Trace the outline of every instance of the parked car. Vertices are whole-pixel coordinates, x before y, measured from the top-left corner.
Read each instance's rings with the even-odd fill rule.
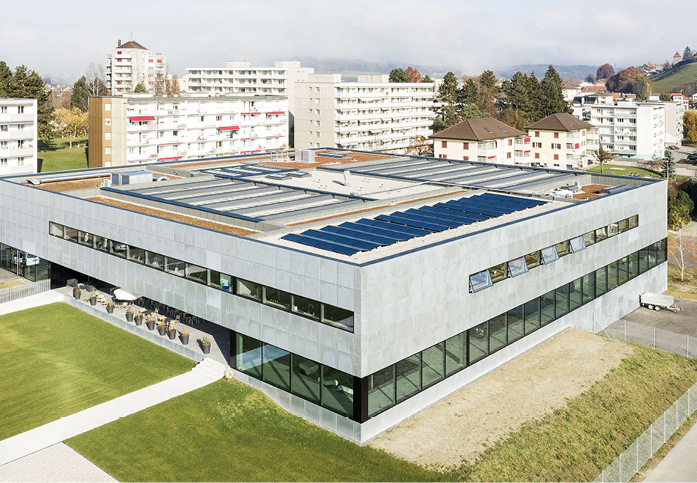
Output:
[[[697,161],[697,154],[691,154],[687,156],[687,159],[690,161]]]
[[[33,266],[39,264],[39,259],[37,256],[30,254],[24,254],[23,257],[19,258],[15,254],[12,258],[12,264],[15,265]]]
[[[667,149],[674,150],[678,150],[679,148],[680,147],[676,145],[672,145]]]

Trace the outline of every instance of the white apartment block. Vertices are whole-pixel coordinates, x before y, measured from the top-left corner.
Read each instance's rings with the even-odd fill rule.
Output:
[[[565,169],[585,169],[593,159],[592,152],[598,149],[598,136],[597,129],[586,121],[580,120],[571,114],[563,113],[556,113],[526,127],[529,135],[532,140],[532,165],[541,167]]]
[[[451,127],[430,136],[434,144],[434,157],[456,160],[483,162],[514,165],[531,165],[531,139],[527,134],[493,118],[483,118],[465,120]]]
[[[281,96],[230,96],[220,97],[198,96],[173,96],[163,97],[147,94],[133,95],[118,97],[100,97],[90,98],[90,150],[89,163],[90,167],[113,166],[159,161],[261,153],[280,151],[288,148],[288,100]]]
[[[434,83],[389,83],[387,75],[359,75],[356,82],[343,82],[340,74],[311,74],[306,82],[297,82],[295,86],[295,147],[300,149],[322,147],[328,147],[398,153],[406,153],[416,143],[430,136],[434,117],[433,111]]]
[[[0,175],[37,173],[37,103],[36,99],[11,98],[0,98]]]
[[[665,106],[666,110],[666,124],[665,143],[679,145],[683,139],[683,119],[685,110],[689,109],[689,100],[685,95],[678,93],[669,94],[670,101],[660,101],[660,97],[658,94],[649,96],[649,101],[659,102]]]
[[[133,92],[136,86],[140,83],[151,93],[163,92],[167,73],[167,62],[165,54],[153,53],[145,47],[134,41],[128,41],[122,45],[119,39],[117,47],[113,49],[112,53],[107,54],[106,67],[106,85],[113,95],[118,95]]]

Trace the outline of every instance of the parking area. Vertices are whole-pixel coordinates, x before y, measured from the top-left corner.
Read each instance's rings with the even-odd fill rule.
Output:
[[[629,322],[639,323],[643,325],[693,337],[697,337],[697,302],[682,300],[675,300],[675,304],[682,310],[676,313],[665,310],[656,311],[641,307],[628,315],[623,319]],[[622,323],[621,319],[613,325]]]

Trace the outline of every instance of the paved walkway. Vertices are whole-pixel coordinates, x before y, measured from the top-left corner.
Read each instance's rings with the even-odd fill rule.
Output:
[[[0,315],[3,315],[21,310],[45,305],[56,302],[63,302],[64,298],[62,294],[56,291],[48,291],[42,293],[26,297],[13,301],[0,304]]]
[[[647,476],[643,481],[648,482],[697,482],[697,453],[697,424],[691,428],[691,429]]]
[[[220,379],[228,367],[208,357],[189,372],[172,378],[63,418],[4,440],[0,441],[0,466],[43,449],[85,432],[170,399],[202,387]]]

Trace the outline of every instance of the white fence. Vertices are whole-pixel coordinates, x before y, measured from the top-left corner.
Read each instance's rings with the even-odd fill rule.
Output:
[[[32,282],[28,281],[21,285],[0,289],[0,304],[17,300],[28,296],[37,294],[51,290],[50,289],[50,279],[37,282]]]
[[[684,394],[667,410],[612,463],[593,481],[598,482],[628,482],[638,471],[697,409],[697,383]]]
[[[697,338],[690,336],[648,326],[635,322],[630,322],[623,320],[613,324],[604,331],[609,337],[632,341],[644,346],[679,355],[691,358],[697,358]]]

